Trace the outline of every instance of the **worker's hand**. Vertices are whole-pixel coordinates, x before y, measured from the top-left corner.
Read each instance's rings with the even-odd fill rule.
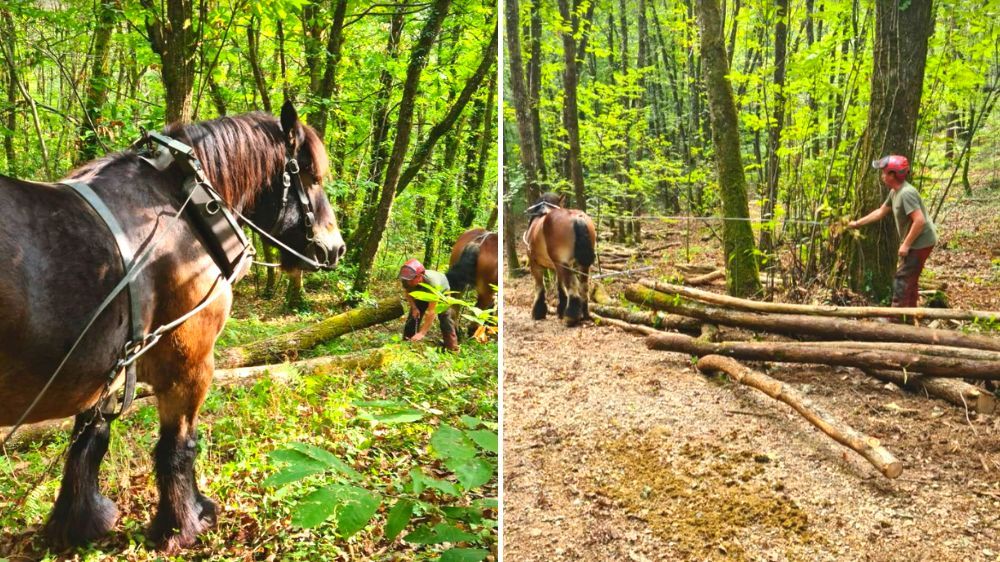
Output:
[[[857,229],[860,225],[859,226],[859,221],[855,220],[853,220],[848,223],[848,228],[853,229]]]
[[[906,257],[908,254],[910,250],[909,246],[905,244],[901,244],[899,248],[898,253],[899,257]]]
[[[426,334],[421,332],[418,332],[411,337],[410,341],[420,341],[424,338]]]

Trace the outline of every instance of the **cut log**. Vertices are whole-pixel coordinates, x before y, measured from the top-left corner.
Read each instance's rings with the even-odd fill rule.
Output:
[[[613,301],[601,283],[591,283],[591,293],[590,297],[592,303],[605,304],[611,304]]]
[[[787,314],[766,314],[719,308],[690,300],[678,294],[670,295],[650,289],[640,284],[633,284],[626,288],[625,295],[628,300],[668,312],[697,318],[719,324],[775,333],[796,337],[808,336],[837,340],[888,341],[931,344],[978,349],[1000,351],[1000,339],[981,335],[965,334],[949,330],[925,328],[894,324],[887,324],[849,319]]]
[[[922,319],[990,320],[1000,319],[1000,311],[965,310],[938,308],[849,307],[842,307],[831,305],[810,305],[756,301],[718,294],[689,287],[644,279],[639,282],[644,286],[668,295],[675,294],[702,302],[733,309],[755,312],[811,315],[846,318],[898,317],[905,316]]]
[[[676,269],[687,275],[701,275],[713,272],[720,268],[711,264],[704,264],[684,263],[675,265]]]
[[[267,374],[272,378],[281,381],[286,381],[291,378],[290,373],[295,372],[302,376],[322,376],[337,372],[381,368],[390,360],[394,353],[391,348],[378,348],[341,355],[321,357],[291,363],[216,370],[213,379],[213,386],[224,387],[252,383]],[[15,448],[22,444],[36,441],[57,432],[69,431],[74,426],[74,418],[55,419],[22,426],[14,436],[10,445]],[[156,404],[155,395],[145,394],[136,398],[129,409],[123,415],[128,415],[142,407]],[[11,427],[0,427],[0,435],[6,435]]]
[[[689,333],[700,334],[702,322],[693,318],[677,315],[665,314],[654,311],[645,312],[641,311],[633,311],[620,307],[592,304],[590,310],[606,318],[611,318],[634,324],[644,325],[659,330],[675,330]]]
[[[402,316],[404,312],[401,302],[397,297],[378,301],[375,306],[358,308],[329,318],[300,330],[251,343],[244,346],[230,348],[222,352],[216,363],[218,367],[229,368],[259,365],[271,362],[296,359],[300,351],[310,349],[320,344],[350,332],[390,321]]]
[[[724,372],[737,382],[761,391],[771,397],[789,405],[804,418],[831,438],[861,455],[880,471],[885,476],[893,480],[901,474],[903,467],[899,461],[874,438],[863,434],[829,415],[792,388],[768,376],[750,369],[732,359],[716,355],[708,355],[698,361],[697,368],[704,372]]]
[[[725,272],[722,268],[709,273],[698,276],[685,278],[685,283],[692,285],[702,285],[709,284],[715,281],[725,279]]]
[[[647,337],[647,346],[652,349],[685,353],[701,357],[714,354],[746,360],[834,365],[913,372],[949,378],[968,378],[990,380],[1000,380],[1000,361],[983,361],[900,352],[850,348],[850,342],[827,342],[824,347],[815,342],[810,344],[775,342],[706,342],[681,334],[661,332]]]
[[[659,331],[653,328],[644,325],[636,324],[608,317],[601,316],[600,314],[592,313],[592,315],[602,323],[603,323],[620,328],[630,333],[643,336],[659,333]]]
[[[976,386],[963,381],[895,371],[871,369],[862,369],[867,375],[885,382],[890,382],[909,391],[928,395],[981,414],[991,414],[997,411],[998,399],[990,393]]]

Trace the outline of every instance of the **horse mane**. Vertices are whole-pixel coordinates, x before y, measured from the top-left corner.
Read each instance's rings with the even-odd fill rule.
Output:
[[[265,112],[255,112],[234,116],[226,116],[207,121],[183,125],[173,123],[165,129],[164,133],[193,147],[208,179],[226,202],[240,208],[253,207],[259,195],[283,170],[286,155],[285,135],[277,118]],[[300,122],[294,127],[294,144],[302,147],[298,154],[300,168],[311,173],[320,182],[329,172],[329,160],[320,138],[310,126]],[[79,178],[96,174],[108,164],[134,154],[126,151],[112,154],[85,164],[73,171],[68,177]]]

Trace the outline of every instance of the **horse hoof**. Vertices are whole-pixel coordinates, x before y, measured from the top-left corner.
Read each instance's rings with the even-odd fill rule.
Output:
[[[200,509],[199,520],[200,525],[203,526],[203,530],[214,526],[217,522],[217,506],[215,502],[204,496],[199,495],[197,502]]]
[[[57,549],[63,549],[87,544],[108,534],[116,525],[118,518],[118,510],[114,502],[99,494],[95,494],[91,501],[84,504],[66,509],[55,508],[46,523],[44,529],[44,534],[50,545]]]
[[[568,316],[564,318],[564,322],[567,327],[573,327],[579,324],[580,320],[580,318],[574,318]]]
[[[169,556],[191,547],[197,543],[199,535],[215,525],[217,518],[217,507],[213,501],[203,496],[199,495],[194,504],[194,508],[186,525],[177,524],[175,517],[166,517],[161,514],[157,514],[152,523],[148,535],[149,539],[156,548]]]
[[[545,319],[548,311],[546,303],[544,301],[540,301],[534,305],[532,312],[532,316],[534,320],[541,320]]]

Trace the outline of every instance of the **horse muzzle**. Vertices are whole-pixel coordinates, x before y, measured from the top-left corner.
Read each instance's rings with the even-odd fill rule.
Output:
[[[318,269],[325,270],[333,270],[338,266],[340,259],[346,254],[346,245],[340,233],[339,229],[332,229],[317,235],[313,240],[313,248],[316,261],[320,263]]]

